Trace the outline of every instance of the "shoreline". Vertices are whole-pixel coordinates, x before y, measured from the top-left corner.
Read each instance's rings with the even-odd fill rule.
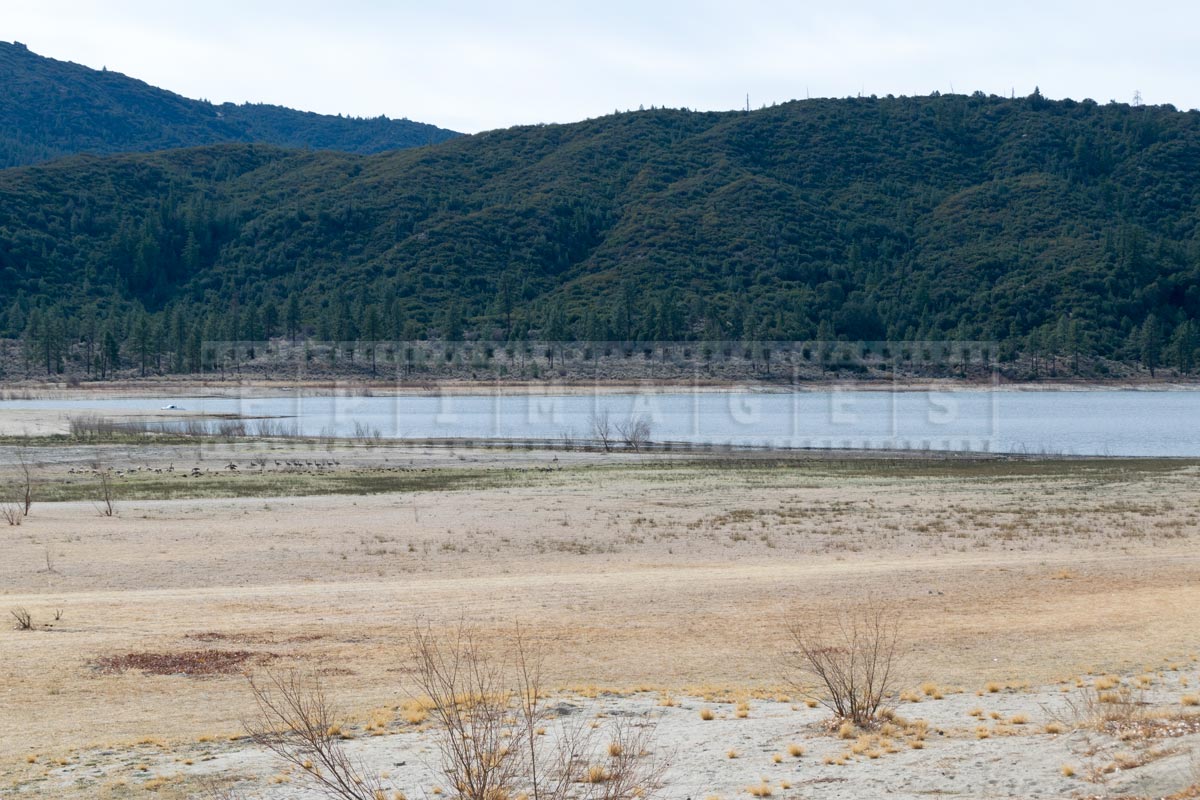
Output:
[[[738,392],[772,394],[839,392],[1085,392],[1122,391],[1139,392],[1200,391],[1199,379],[1083,381],[1010,382],[963,379],[879,380],[821,380],[790,384],[762,381],[687,381],[683,380],[605,381],[481,381],[459,380],[398,382],[390,381],[332,380],[293,381],[258,379],[217,381],[186,379],[115,381],[71,385],[61,382],[24,382],[0,388],[0,402],[19,400],[58,400],[131,397],[266,397],[299,392],[308,396],[389,396],[484,395],[576,396],[587,394],[649,394]]]

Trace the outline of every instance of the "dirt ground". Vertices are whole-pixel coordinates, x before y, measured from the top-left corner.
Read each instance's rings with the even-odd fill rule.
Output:
[[[296,785],[238,736],[252,702],[241,668],[318,673],[352,724],[402,703],[410,691],[408,642],[417,623],[444,630],[464,620],[499,642],[520,622],[545,650],[556,691],[590,714],[613,702],[629,713],[660,716],[665,737],[689,752],[666,796],[738,795],[758,775],[769,777],[777,796],[866,796],[887,786],[916,795],[949,791],[944,765],[977,759],[978,796],[1104,794],[1108,787],[1059,775],[1060,760],[1084,761],[1069,741],[1049,746],[1020,730],[978,740],[966,708],[990,681],[1006,688],[983,702],[1044,719],[1041,704],[1085,673],[1153,674],[1166,704],[1195,686],[1200,598],[1200,465],[1173,461],[840,460],[618,458],[602,454],[502,453],[421,448],[366,448],[330,454],[324,474],[276,446],[260,473],[310,472],[311,486],[351,468],[357,477],[411,469],[445,476],[467,467],[481,471],[451,488],[326,495],[212,497],[217,482],[262,493],[247,464],[267,452],[261,444],[213,452],[166,448],[112,452],[110,462],[129,486],[191,485],[170,500],[118,499],[115,517],[101,517],[93,500],[37,503],[20,527],[0,527],[0,612],[24,607],[33,615],[34,631],[0,625],[0,786],[22,797],[185,796],[192,779],[217,770],[293,798]],[[816,726],[822,712],[776,699],[785,692],[786,622],[830,615],[865,596],[885,601],[899,612],[905,645],[904,685],[929,681],[964,691],[948,696],[939,723],[957,743],[841,767],[818,760],[845,747]],[[203,676],[113,668],[123,657],[201,652],[240,653],[238,670]],[[428,758],[429,740],[407,728],[354,741],[381,764]],[[87,448],[41,453],[38,477],[48,486],[86,480]],[[696,713],[704,698],[732,694],[759,698],[749,718],[702,723]],[[768,757],[790,737],[803,737],[813,754],[785,791],[786,775]],[[1036,793],[1005,770],[1036,750],[1051,775]],[[408,771],[398,785],[412,797],[431,787],[428,774]],[[1163,766],[1148,784],[1114,782],[1112,786],[1159,791],[1173,780]],[[181,475],[197,464],[213,479],[189,484]],[[1181,771],[1185,751],[1153,759]],[[660,691],[681,697],[679,708],[657,705]],[[755,758],[720,758],[728,748],[746,748]]]

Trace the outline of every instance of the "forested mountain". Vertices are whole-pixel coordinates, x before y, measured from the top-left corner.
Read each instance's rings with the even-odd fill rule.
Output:
[[[1053,352],[1192,368],[1200,290],[1200,112],[1045,99],[1036,93],[1020,100],[974,95],[801,101],[743,114],[650,109],[566,125],[522,127],[456,139],[431,147],[366,156],[228,145],[142,155],[85,156],[0,173],[0,333],[24,338],[52,371],[69,366],[78,344],[109,336],[115,344],[181,351],[188,336],[231,340],[284,334],[329,339],[635,340],[984,339],[1002,342],[1005,354]]]
[[[439,142],[455,136],[454,132],[407,120],[365,119],[322,115],[262,104],[215,104],[186,98],[112,71],[93,69],[36,55],[19,43],[0,42],[0,168],[44,162],[67,154],[137,152],[228,142],[268,143],[280,146],[370,153]]]

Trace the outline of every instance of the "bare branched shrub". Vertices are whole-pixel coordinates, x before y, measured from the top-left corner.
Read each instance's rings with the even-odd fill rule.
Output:
[[[243,800],[244,796],[234,788],[213,778],[203,778],[198,780],[199,792],[189,794],[189,800]]]
[[[1154,743],[1165,727],[1172,727],[1179,721],[1175,709],[1156,708],[1147,701],[1145,692],[1124,683],[1102,689],[1091,686],[1084,686],[1063,697],[1059,706],[1054,709],[1042,707],[1056,723],[1072,731],[1068,746],[1078,760],[1082,779],[1104,785],[1112,774],[1147,763],[1166,754],[1167,749],[1156,747]]]
[[[246,436],[247,431],[245,421],[238,419],[226,419],[216,422],[216,435],[222,438],[236,438]]]
[[[898,614],[884,603],[874,602],[858,608],[838,612],[832,619],[794,622],[787,627],[794,650],[788,655],[789,679],[799,692],[807,694],[828,708],[839,718],[863,727],[873,724],[882,706],[894,695],[898,680],[896,673],[900,654]],[[808,687],[813,681],[824,689],[813,695]]]
[[[1062,698],[1062,709],[1049,715],[1055,720],[1074,730],[1085,728],[1100,729],[1128,726],[1152,718],[1151,709],[1144,692],[1124,684],[1108,689],[1100,690],[1092,686],[1083,686]]]
[[[605,409],[591,416],[590,421],[590,426],[593,438],[601,444],[606,452],[611,451],[614,435],[614,429],[609,412]]]
[[[341,745],[335,713],[319,682],[294,674],[285,676],[266,671],[261,678],[251,678],[250,683],[258,708],[257,717],[245,724],[246,730],[254,741],[297,769],[298,773],[324,796],[341,800],[375,800],[386,795],[379,778],[347,755]]]
[[[654,726],[618,723],[605,728],[559,723],[556,713],[542,703],[541,654],[516,630],[509,659],[490,658],[471,631],[462,626],[443,640],[428,628],[418,629],[413,641],[418,687],[429,698],[432,717],[438,732],[445,778],[462,800],[501,800],[523,794],[532,800],[628,800],[651,797],[661,784],[667,761],[651,756]],[[554,725],[554,736],[539,735]]]
[[[19,526],[25,516],[23,512],[21,503],[11,500],[0,500],[0,516],[9,526]]]
[[[436,736],[449,796],[458,800],[509,800],[522,796],[530,800],[650,800],[661,785],[668,761],[653,754],[655,726],[619,720],[606,726],[562,723],[556,711],[542,702],[541,657],[517,629],[507,658],[491,658],[470,629],[463,626],[443,637],[426,627],[417,629],[413,641],[416,685]],[[267,672],[250,682],[259,714],[245,726],[252,739],[298,770],[319,796],[344,800],[375,800],[388,796],[381,779],[345,753],[340,740],[340,725],[318,681]]]
[[[518,701],[502,670],[484,656],[471,631],[461,627],[449,641],[443,642],[427,628],[417,630],[414,637],[417,686],[430,700],[430,713],[436,723],[443,768],[447,780],[458,796],[467,800],[498,800],[516,795],[525,745],[523,729],[510,729],[510,718],[515,714]]]
[[[631,418],[623,423],[618,423],[616,427],[619,434],[625,445],[638,453],[649,442],[651,434],[651,426],[649,421],[642,416]]]
[[[9,611],[16,621],[16,630],[32,630],[34,626],[31,613],[25,607],[19,607]]]

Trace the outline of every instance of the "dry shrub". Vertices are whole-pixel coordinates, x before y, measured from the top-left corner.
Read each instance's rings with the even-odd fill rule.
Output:
[[[1177,709],[1154,705],[1147,701],[1143,691],[1118,683],[1115,690],[1107,691],[1085,686],[1066,697],[1063,709],[1050,715],[1055,719],[1045,727],[1048,732],[1059,732],[1068,727],[1074,732],[1071,747],[1080,759],[1083,778],[1092,782],[1103,783],[1111,773],[1137,767],[1175,752],[1175,748],[1162,741],[1200,733],[1200,714],[1188,714]]]
[[[31,613],[25,607],[19,607],[9,611],[15,620],[15,626],[17,630],[32,630],[34,626]]]
[[[341,728],[319,682],[314,678],[305,678],[293,673],[286,677],[267,672],[263,678],[251,680],[251,686],[258,708],[258,716],[244,726],[252,739],[295,768],[304,781],[327,797],[343,800],[375,800],[386,795],[380,779],[346,754],[341,745]]]
[[[616,429],[621,439],[626,446],[636,452],[640,452],[642,448],[648,444],[651,436],[651,426],[649,420],[641,416],[631,418],[621,423],[616,423]]]
[[[832,619],[794,622],[787,627],[794,649],[786,659],[791,682],[799,691],[807,693],[809,684],[815,682],[824,688],[824,694],[812,696],[840,718],[861,727],[873,724],[882,707],[895,693],[897,678],[895,673],[900,656],[898,615],[895,610],[879,602],[871,602],[859,608],[837,612]]]
[[[541,654],[525,639],[519,628],[513,634],[511,653],[498,657],[485,651],[472,631],[461,625],[456,631],[442,639],[427,627],[416,630],[413,649],[417,688],[430,700],[430,716],[437,732],[444,776],[460,800],[495,800],[523,795],[532,800],[628,800],[650,798],[660,786],[667,761],[650,756],[655,727],[615,719],[605,725],[561,722],[553,710],[543,703]],[[544,737],[540,733],[553,724],[558,729],[555,737]]]
[[[25,515],[22,509],[21,503],[16,501],[6,501],[0,501],[0,517],[11,526],[20,526]]]
[[[604,409],[592,415],[590,419],[590,426],[593,439],[600,443],[606,453],[611,451],[614,437],[614,426],[608,410]]]
[[[427,627],[417,629],[413,642],[416,686],[424,695],[407,708],[429,714],[442,758],[441,771],[450,789],[434,788],[433,795],[447,794],[457,800],[569,800],[628,800],[653,798],[668,763],[650,755],[655,727],[617,720],[601,729],[559,724],[556,737],[543,736],[548,725],[557,720],[556,712],[542,703],[540,654],[516,630],[511,658],[491,658],[470,630],[461,625],[455,633],[442,638]],[[260,714],[247,728],[255,740],[298,770],[320,796],[345,800],[376,800],[388,797],[380,778],[346,755],[340,741],[346,737],[316,680],[267,674],[264,680],[250,681]]]

